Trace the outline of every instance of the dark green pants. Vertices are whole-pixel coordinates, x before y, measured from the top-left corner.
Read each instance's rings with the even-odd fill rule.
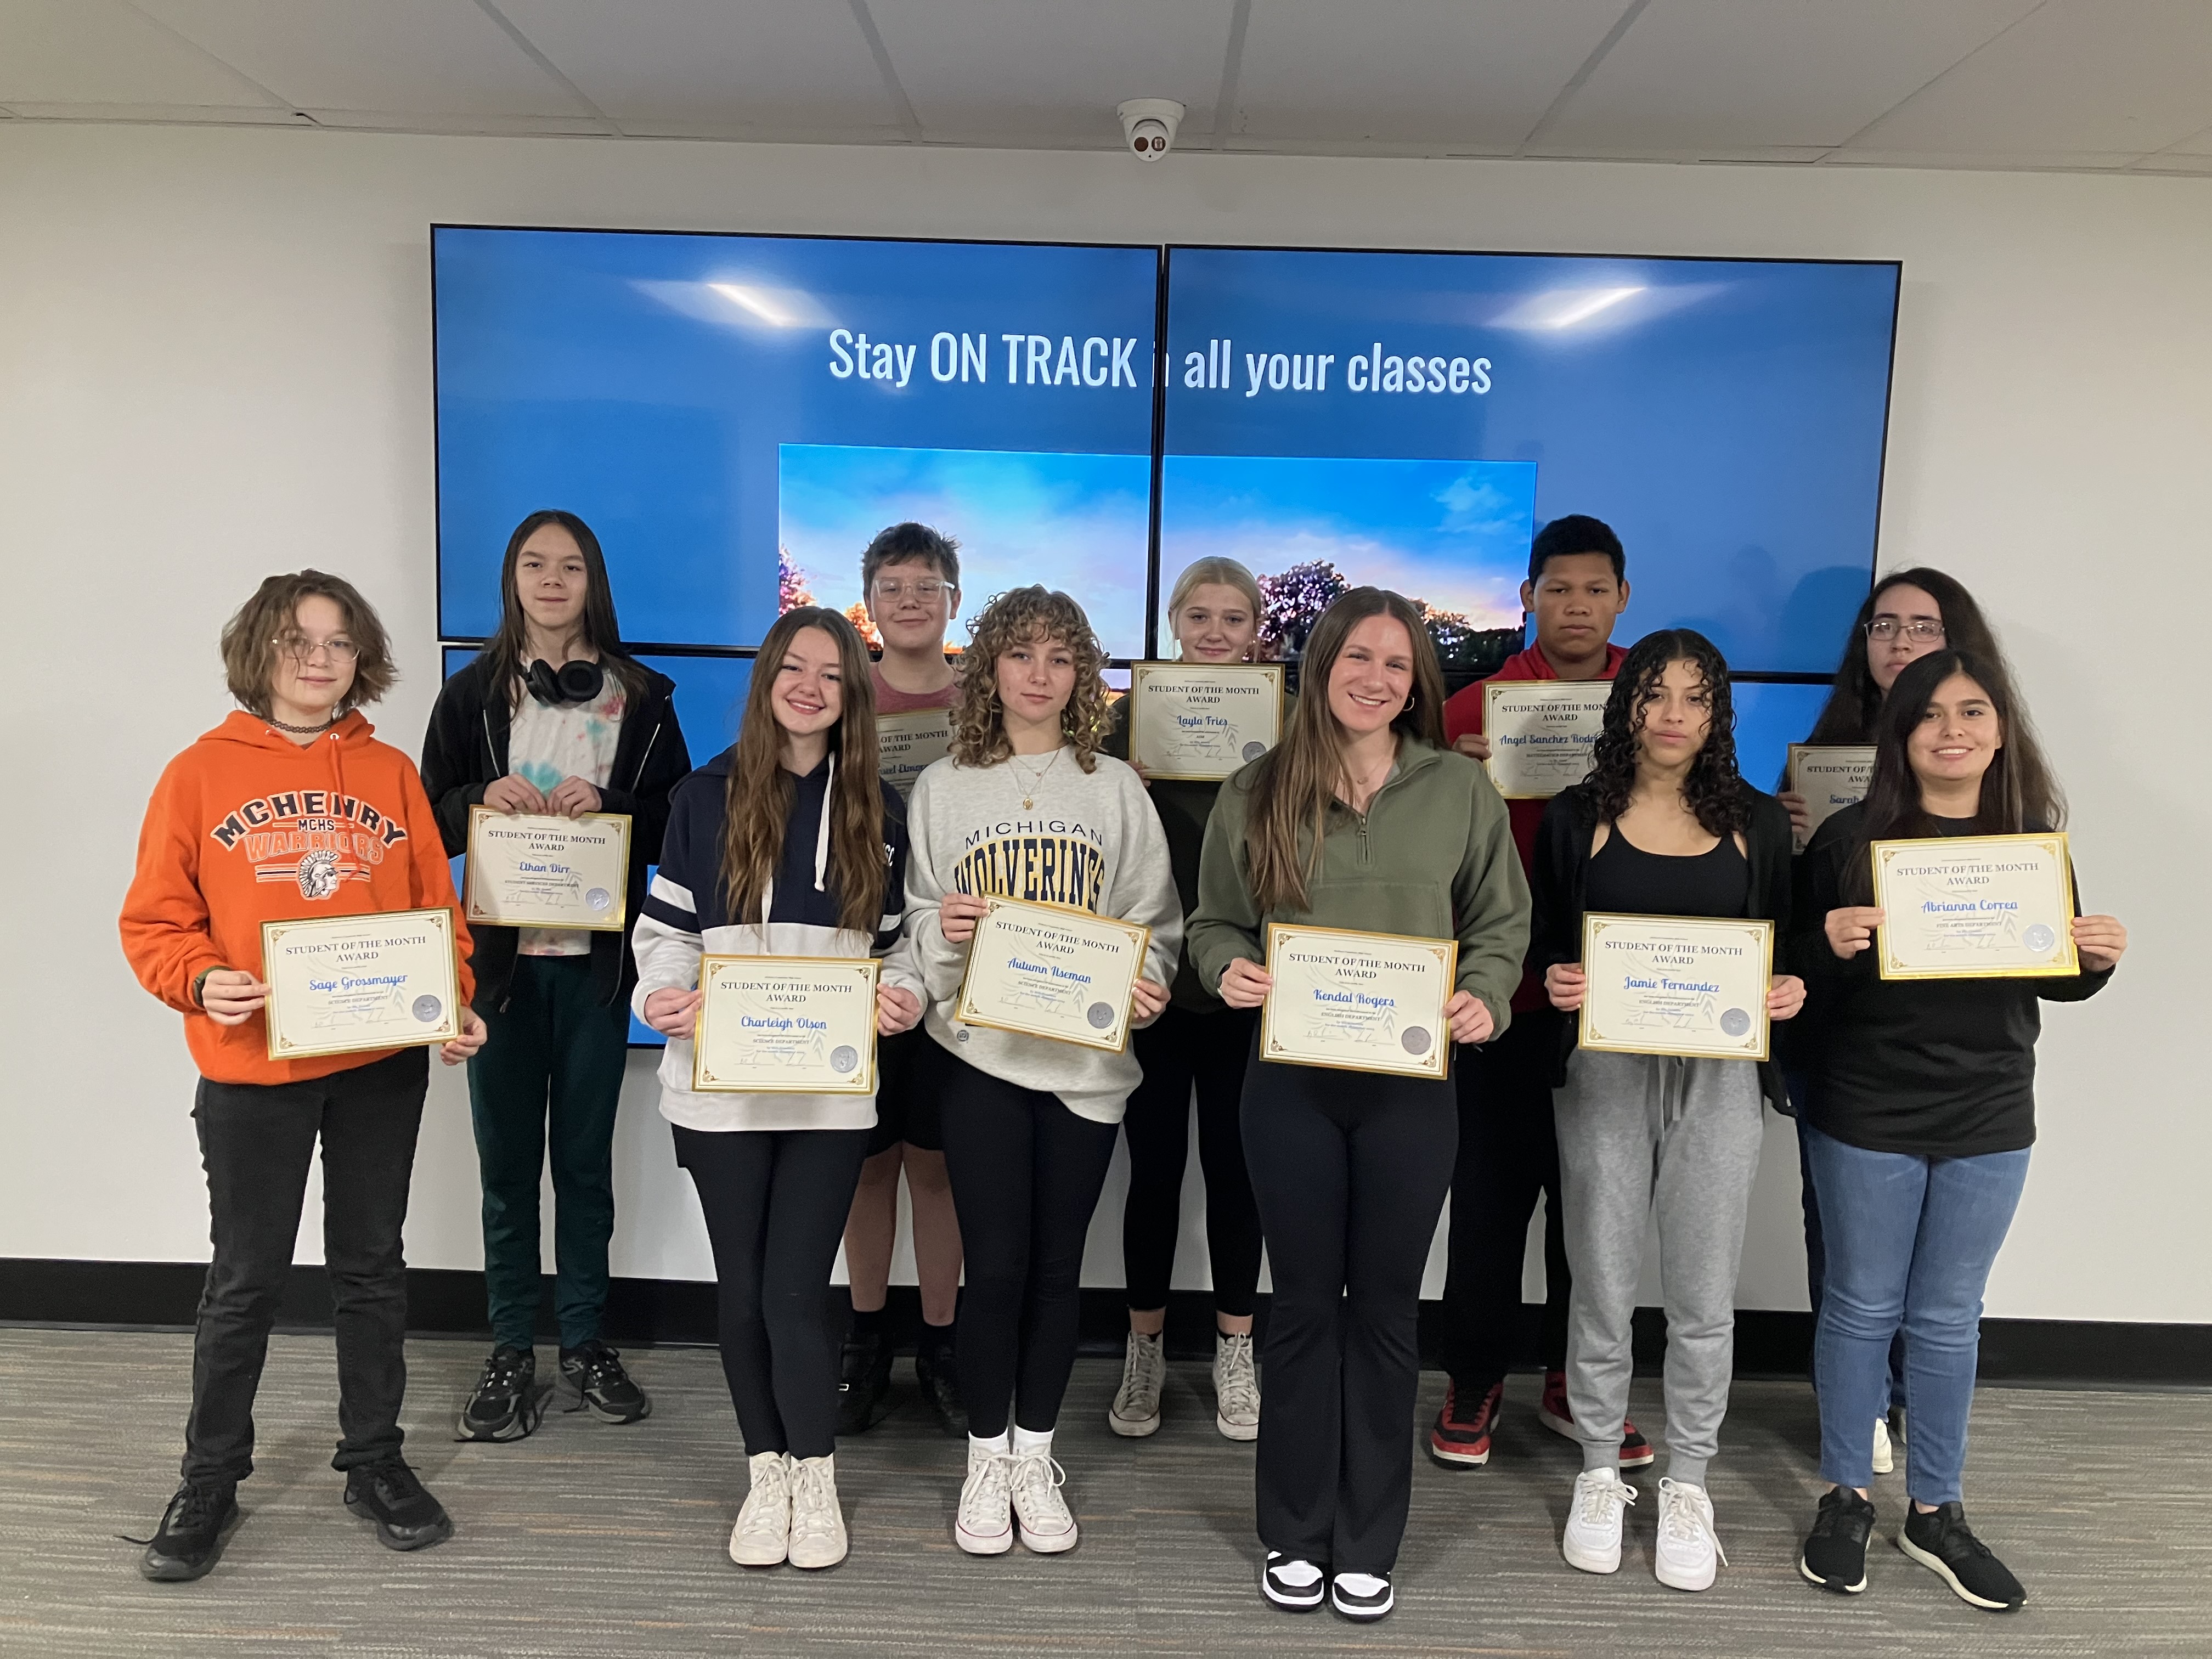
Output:
[[[469,1064],[472,1118],[479,1156],[487,1290],[491,1326],[496,1344],[531,1346],[541,1296],[540,1180],[549,1152],[555,1198],[556,1309],[562,1346],[573,1348],[597,1336],[609,1285],[608,1252],[615,1217],[611,1149],[626,1055],[628,1008],[594,1004],[589,957],[518,957],[506,1011],[487,1013],[488,1041]]]

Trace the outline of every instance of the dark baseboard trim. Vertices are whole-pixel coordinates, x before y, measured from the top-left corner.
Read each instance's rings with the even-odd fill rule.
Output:
[[[1991,1319],[1984,1321],[1979,1368],[1984,1382],[2051,1385],[2212,1387],[2212,1324]],[[0,1324],[185,1330],[192,1326],[205,1271],[201,1264],[20,1259],[0,1260]],[[714,1286],[696,1281],[616,1279],[604,1322],[610,1340],[633,1345],[711,1345],[715,1340]],[[410,1329],[418,1335],[488,1340],[483,1274],[477,1271],[409,1269]],[[1812,1322],[1806,1313],[1746,1310],[1737,1316],[1735,1370],[1742,1376],[1802,1376],[1809,1365]],[[328,1328],[332,1308],[327,1276],[320,1266],[294,1267],[276,1318],[280,1330]],[[1200,1358],[1212,1353],[1212,1298],[1201,1292],[1176,1292],[1168,1310],[1168,1347],[1177,1358]],[[1096,1288],[1083,1292],[1082,1341],[1086,1353],[1118,1353],[1127,1328],[1125,1300],[1115,1289]],[[1663,1351],[1665,1322],[1662,1310],[1646,1308],[1635,1315],[1635,1358],[1639,1374],[1656,1374]],[[921,1324],[917,1294],[910,1286],[891,1290],[886,1321],[896,1344],[909,1349]],[[1541,1364],[1541,1307],[1524,1306],[1514,1346],[1516,1369],[1534,1370]],[[1437,1364],[1440,1305],[1422,1305],[1420,1348],[1425,1366]],[[554,1340],[549,1278],[539,1322],[540,1337]],[[1257,1318],[1264,1331],[1267,1297],[1261,1297]]]

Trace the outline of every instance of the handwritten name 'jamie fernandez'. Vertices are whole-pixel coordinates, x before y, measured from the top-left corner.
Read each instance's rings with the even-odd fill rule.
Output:
[[[1624,988],[1631,989],[1654,989],[1668,991],[1717,994],[1721,988],[1715,982],[1705,981],[1676,981],[1662,975],[1650,978],[1630,975],[1623,980]]]

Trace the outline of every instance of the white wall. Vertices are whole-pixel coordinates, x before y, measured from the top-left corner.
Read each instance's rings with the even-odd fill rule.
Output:
[[[2192,946],[2212,934],[2212,899],[2194,870],[2212,811],[2203,741],[2172,736],[2198,711],[2212,451],[2212,179],[1545,163],[1188,156],[1142,168],[1117,155],[0,125],[0,519],[17,639],[0,816],[0,1256],[204,1260],[205,1206],[187,1109],[192,1077],[173,1016],[136,988],[113,933],[143,801],[162,762],[225,712],[213,641],[222,619],[264,573],[315,562],[347,572],[373,597],[403,646],[405,681],[380,713],[386,734],[412,750],[437,684],[427,226],[434,221],[713,229],[1903,258],[1905,281],[1881,541],[1885,562],[1936,562],[1962,576],[1993,610],[2071,793],[2085,896],[2133,924],[2136,948],[2107,995],[2054,1013],[2045,1043],[2040,1142],[2026,1202],[1990,1290],[1995,1315],[2212,1322],[2212,1209],[2202,1196],[2212,1144]],[[673,1168],[641,1057],[624,1094],[617,1273],[710,1277],[694,1200]],[[434,1085],[409,1235],[416,1265],[479,1265],[465,1086],[449,1074]],[[1802,1307],[1794,1156],[1785,1126],[1773,1123],[1742,1279],[1745,1306]],[[1118,1283],[1118,1175],[1094,1226],[1091,1282]],[[1178,1283],[1203,1283],[1199,1238],[1187,1227]]]

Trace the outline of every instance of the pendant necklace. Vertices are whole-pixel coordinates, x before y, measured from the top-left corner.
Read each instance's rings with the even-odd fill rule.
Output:
[[[1055,749],[1050,760],[1030,780],[1024,792],[1023,811],[1034,811],[1034,795],[1046,777],[1056,765],[1063,749]],[[1010,753],[1008,758],[1018,772],[1025,770],[1021,765],[1018,757]]]

